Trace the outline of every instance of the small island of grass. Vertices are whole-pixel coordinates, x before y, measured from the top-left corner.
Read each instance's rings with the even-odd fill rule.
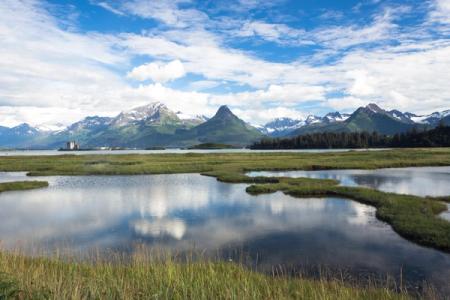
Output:
[[[198,144],[190,147],[187,149],[203,149],[208,150],[229,149],[238,149],[238,147],[231,145],[227,144],[215,143],[201,143],[203,144]]]

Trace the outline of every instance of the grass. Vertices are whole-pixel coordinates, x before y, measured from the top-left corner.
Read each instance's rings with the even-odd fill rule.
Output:
[[[0,157],[0,171],[28,171],[32,175],[78,175],[153,174],[188,173],[206,173],[210,174],[221,173],[241,174],[251,170],[307,170],[330,169],[372,169],[386,167],[426,166],[445,166],[450,165],[450,148],[440,148],[438,149],[408,149],[381,151],[356,151],[333,153],[228,153],[200,154],[196,153],[182,154],[163,154],[141,155],[136,154],[124,155],[71,155],[49,156],[30,156]]]
[[[8,182],[0,183],[0,192],[12,191],[33,189],[46,187],[48,186],[48,182],[44,181],[18,181],[14,182]]]
[[[136,253],[131,260],[111,263],[103,262],[86,263],[74,262],[65,262],[56,259],[42,258],[28,258],[23,255],[0,252],[0,299],[410,299],[404,290],[398,293],[383,287],[372,287],[360,288],[349,285],[340,280],[316,280],[266,275],[250,271],[237,263],[204,260],[179,263],[170,259],[155,261],[145,253]]]
[[[187,149],[231,149],[236,148],[235,146],[227,144],[215,143],[201,143],[203,144],[198,144],[190,147]]]
[[[377,207],[376,217],[390,224],[397,233],[410,240],[419,244],[450,252],[450,223],[435,216],[446,209],[445,202],[449,202],[450,197],[421,197],[381,192],[367,188],[339,187],[336,181],[304,178],[248,177],[244,173],[255,170],[309,170],[332,169],[372,169],[386,167],[431,166],[450,166],[450,148],[434,149],[408,149],[367,152],[354,151],[341,153],[267,153],[199,154],[111,155],[1,157],[0,162],[0,171],[27,171],[31,175],[93,175],[198,173],[231,183],[251,183],[246,192],[257,194],[280,191],[295,197],[320,196],[340,196]],[[204,261],[177,263],[171,261],[149,262],[137,257],[132,261],[113,264],[102,262],[95,263],[63,262],[57,259],[29,258],[22,255],[0,252],[0,298],[84,299],[93,298],[131,299],[138,298],[179,299],[183,298],[208,299],[214,298],[225,299],[285,299],[289,298],[310,299],[406,299],[408,295],[393,293],[387,288],[362,288],[350,286],[340,280],[311,280],[269,276],[252,272],[235,263]],[[17,182],[0,184],[0,191],[45,187],[47,182]]]

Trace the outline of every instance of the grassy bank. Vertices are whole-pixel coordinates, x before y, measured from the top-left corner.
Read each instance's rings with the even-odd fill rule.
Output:
[[[42,181],[18,181],[14,182],[8,182],[0,183],[0,192],[13,191],[22,190],[26,190],[39,188],[46,187],[48,186],[48,182]]]
[[[335,153],[247,153],[181,154],[125,155],[71,155],[49,156],[30,156],[0,157],[0,171],[27,171],[34,175],[82,175],[103,174],[107,175],[122,174],[159,174],[182,173],[207,173],[211,174],[220,173],[243,173],[249,170],[305,170],[328,169],[370,169],[386,167],[425,166],[440,166],[450,165],[450,148],[441,148],[437,149],[410,149],[379,151],[355,151]]]
[[[310,280],[297,278],[275,277],[252,272],[235,263],[203,261],[198,262],[176,263],[170,260],[149,263],[145,255],[135,255],[131,262],[115,263],[71,263],[53,259],[35,258],[31,259],[21,255],[0,253],[0,299],[408,299],[406,292],[396,293],[386,288],[356,288],[338,280]]]

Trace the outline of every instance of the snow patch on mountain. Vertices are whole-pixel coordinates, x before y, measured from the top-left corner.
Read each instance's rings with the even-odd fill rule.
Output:
[[[178,111],[177,113],[176,111],[176,116],[181,120],[197,120],[201,122],[204,122],[208,120],[209,118],[203,115],[193,115],[184,113],[180,111]]]
[[[117,117],[113,119],[112,124],[115,126],[120,127],[125,126],[143,121],[151,122],[158,119],[162,111],[166,112],[170,112],[166,105],[160,102],[154,102],[143,106],[137,107],[127,111],[121,112]]]
[[[62,131],[67,128],[67,126],[61,123],[43,123],[38,125],[34,127],[39,131],[44,133],[51,132],[58,132]]]

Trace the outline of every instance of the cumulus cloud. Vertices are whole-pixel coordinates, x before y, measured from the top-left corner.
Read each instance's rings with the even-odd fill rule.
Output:
[[[225,103],[231,103],[235,105],[252,105],[261,104],[265,102],[282,104],[283,105],[296,104],[312,100],[321,101],[325,99],[326,89],[322,86],[306,86],[299,84],[287,84],[285,85],[271,85],[266,89],[258,90],[247,92],[234,93],[226,95],[220,95],[212,96],[212,103],[216,104]]]
[[[186,73],[183,64],[178,60],[174,60],[166,64],[161,62],[154,62],[146,64],[133,68],[132,71],[127,74],[127,77],[140,81],[144,81],[150,79],[155,82],[163,83],[177,79],[185,76]]]

